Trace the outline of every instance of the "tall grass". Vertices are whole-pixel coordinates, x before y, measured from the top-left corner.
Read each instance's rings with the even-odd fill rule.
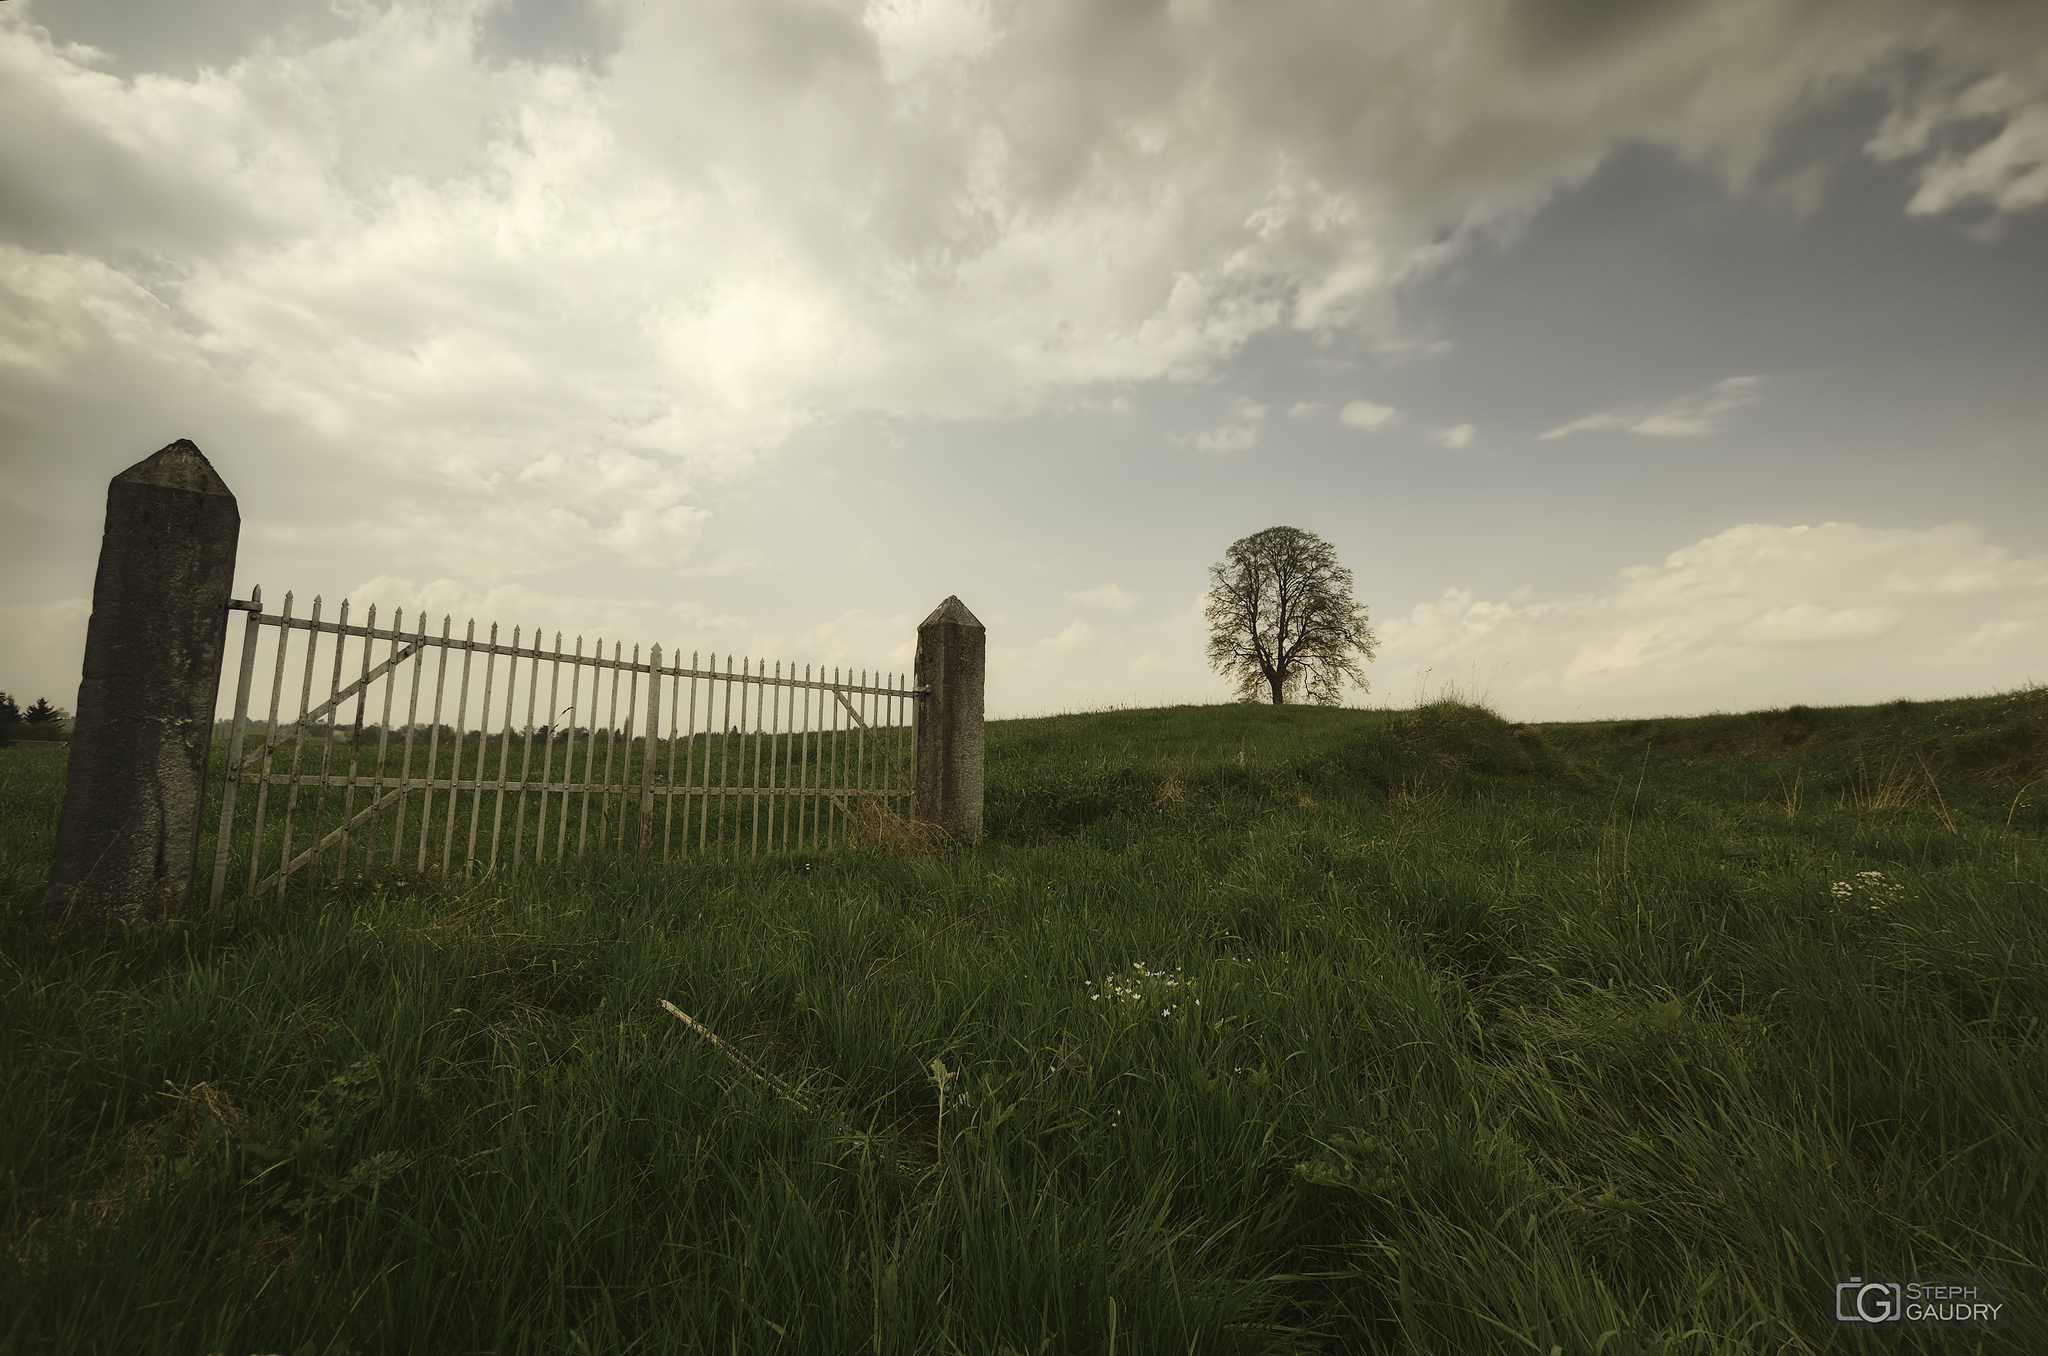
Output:
[[[1779,739],[1780,714],[1647,726],[1510,727],[1482,709],[1443,701],[1412,713],[1206,707],[992,724],[987,845],[540,872],[458,883],[326,882],[115,940],[46,936],[36,920],[65,754],[1,753],[0,1088],[0,1352],[559,1351],[1826,1351],[1857,1346],[1820,1322],[1830,1272],[2004,1270],[2015,1285],[2005,1333],[1902,1335],[1905,1350],[2048,1350],[2043,1284],[2048,1085],[2043,823],[2024,790],[2029,719],[1987,703],[1812,715],[1810,737]],[[1878,795],[1901,757],[1926,790]]]

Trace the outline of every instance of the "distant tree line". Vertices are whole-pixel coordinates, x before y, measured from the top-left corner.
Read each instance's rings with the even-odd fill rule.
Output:
[[[0,745],[10,744],[17,738],[48,740],[60,737],[70,713],[40,697],[26,708],[21,708],[12,695],[0,691]]]

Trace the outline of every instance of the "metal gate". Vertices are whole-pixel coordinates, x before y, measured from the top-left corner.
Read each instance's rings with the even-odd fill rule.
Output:
[[[423,613],[408,633],[402,608],[380,629],[374,607],[354,626],[345,599],[335,620],[323,621],[318,597],[306,618],[294,618],[291,593],[277,614],[265,613],[259,588],[228,606],[246,613],[214,853],[210,902],[219,905],[234,874],[246,894],[283,893],[293,876],[311,871],[334,879],[390,871],[463,876],[598,856],[671,857],[825,849],[880,817],[909,815],[918,691],[902,675],[805,668],[749,658],[665,663],[662,648],[572,644],[515,629],[504,645],[496,623],[480,641],[473,620],[458,638],[447,616],[433,635]],[[249,718],[260,655],[270,661],[266,716]],[[292,680],[298,689],[294,716],[280,723]]]

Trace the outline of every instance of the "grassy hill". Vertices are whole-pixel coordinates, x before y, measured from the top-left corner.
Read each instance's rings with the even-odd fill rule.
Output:
[[[1907,1351],[2048,1350],[2048,1117],[2047,817],[2048,694],[1647,722],[1520,726],[1454,701],[1403,713],[1203,706],[992,723],[986,845],[919,857],[873,852],[497,879],[469,888],[401,877],[323,888],[114,941],[46,937],[36,923],[65,752],[0,751],[0,1185],[0,1352],[734,1351],[1816,1351],[1862,1349],[1820,1321],[1836,1271],[2004,1272],[2012,1279],[2012,1326],[2002,1333],[1892,1334]],[[720,1047],[661,1008],[666,998],[725,1040]]]

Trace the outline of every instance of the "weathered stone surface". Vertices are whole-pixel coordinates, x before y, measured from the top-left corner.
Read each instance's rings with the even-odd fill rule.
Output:
[[[986,635],[984,627],[955,595],[947,598],[919,627],[915,672],[917,685],[930,691],[918,703],[913,813],[918,820],[936,825],[958,840],[979,841],[983,834]]]
[[[47,924],[108,924],[154,920],[186,902],[195,864],[213,720],[239,529],[237,501],[195,444],[181,439],[115,477],[111,484],[72,737],[67,784],[44,909]]]

